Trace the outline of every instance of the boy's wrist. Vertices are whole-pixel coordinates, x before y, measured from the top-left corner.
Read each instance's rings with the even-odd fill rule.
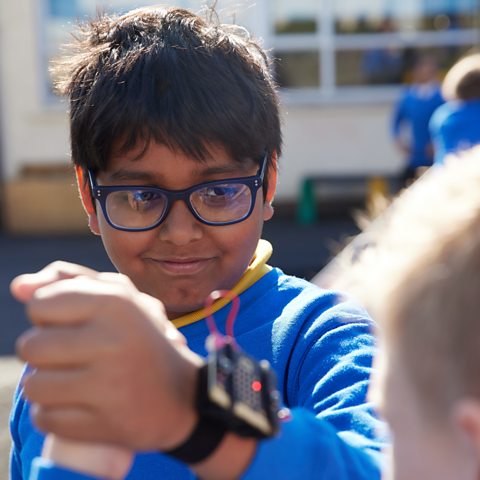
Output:
[[[191,466],[192,470],[201,478],[207,480],[223,480],[238,479],[247,469],[253,460],[258,442],[258,439],[242,437],[234,433],[228,432],[217,449],[206,459],[202,462]]]
[[[217,452],[227,434],[233,434],[240,437],[251,439],[267,438],[277,434],[279,417],[278,392],[276,388],[276,379],[267,362],[259,362],[243,353],[232,345],[228,340],[222,347],[212,349],[206,362],[196,371],[197,379],[193,382],[196,386],[195,408],[197,413],[197,422],[183,442],[170,449],[163,449],[165,453],[182,462],[193,465],[205,462]]]
[[[192,432],[187,439],[178,446],[172,449],[163,452],[182,462],[192,465],[204,461],[213,454],[220,445],[228,431],[227,427],[219,421],[203,416],[199,416],[198,420]]]

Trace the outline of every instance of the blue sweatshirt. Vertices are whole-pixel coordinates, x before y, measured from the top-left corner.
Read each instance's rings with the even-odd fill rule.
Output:
[[[464,150],[480,143],[480,100],[470,100],[465,102],[459,101],[455,101],[447,102],[436,110],[431,119],[430,124],[430,130],[435,151],[434,160],[435,164],[442,164],[446,155]]]
[[[433,113],[444,101],[440,91],[440,86],[436,84],[427,86],[413,85],[405,90],[401,96],[395,107],[392,120],[392,134],[395,139],[399,138],[403,129],[409,129],[410,145],[411,149],[409,159],[407,157],[408,167],[413,168],[432,165],[433,157],[429,153],[431,141],[429,130],[429,122]]]
[[[292,409],[292,419],[283,423],[279,436],[260,442],[253,461],[242,477],[245,480],[311,478],[321,478],[325,480],[372,480],[380,478],[380,450],[383,444],[377,436],[382,424],[375,417],[366,401],[366,395],[375,347],[369,318],[361,308],[340,298],[333,292],[322,290],[306,281],[286,275],[278,269],[273,269],[240,295],[240,310],[235,323],[235,337],[241,348],[258,359],[268,359],[278,375],[278,385],[284,404]],[[28,413],[29,406],[18,391],[10,423],[13,440],[11,480],[28,479],[42,480],[67,479],[65,473],[43,462],[30,474],[32,460],[40,454],[43,436],[31,423]],[[131,472],[126,479],[156,480],[160,478],[180,480],[196,478],[188,467],[161,453],[137,453]],[[208,331],[204,321],[199,321],[181,329],[193,351],[205,356],[205,341]],[[215,314],[217,326],[223,332],[228,306]],[[77,475],[78,480],[91,477]]]

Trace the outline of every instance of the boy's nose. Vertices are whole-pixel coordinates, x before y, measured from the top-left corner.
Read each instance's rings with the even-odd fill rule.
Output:
[[[172,243],[176,245],[185,245],[193,241],[198,240],[203,236],[203,224],[196,219],[190,211],[184,201],[180,200],[176,200],[173,204],[166,218],[159,227],[159,231],[158,235],[160,240]]]

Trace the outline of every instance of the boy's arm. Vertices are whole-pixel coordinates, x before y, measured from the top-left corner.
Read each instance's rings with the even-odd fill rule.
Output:
[[[13,444],[12,445],[10,453],[9,468],[10,473],[9,480],[21,480],[22,478],[20,463],[18,448]]]
[[[443,159],[445,152],[445,145],[443,144],[442,125],[444,115],[443,112],[444,110],[442,106],[440,106],[435,111],[430,118],[428,126],[434,153],[434,163],[439,164],[443,163]]]
[[[277,331],[276,351],[284,350],[281,356],[289,358],[285,383],[283,390],[288,405],[293,406],[291,420],[282,423],[281,432],[277,437],[258,442],[251,462],[248,457],[248,451],[245,446],[225,443],[202,465],[193,467],[200,477],[210,479],[231,478],[223,468],[231,467],[232,459],[243,458],[246,466],[242,478],[253,480],[263,478],[289,479],[294,478],[321,478],[327,480],[373,479],[380,478],[381,448],[386,444],[377,437],[384,426],[374,415],[370,404],[365,401],[375,348],[371,322],[363,310],[341,303],[326,309],[319,315],[312,314],[300,331],[287,334],[283,331]],[[303,319],[300,315],[289,324],[301,324]]]
[[[9,466],[10,473],[9,480],[21,480],[23,477],[20,451],[22,447],[19,435],[21,419],[25,406],[25,402],[21,394],[22,389],[21,386],[22,379],[27,371],[27,367],[24,367],[20,381],[16,388],[12,404],[12,409],[10,415],[10,432],[12,441]]]
[[[380,478],[381,448],[387,443],[377,438],[384,425],[374,415],[366,397],[373,355],[375,351],[373,336],[370,331],[371,323],[366,319],[340,310],[330,309],[329,315],[336,318],[329,323],[333,326],[321,334],[314,325],[299,335],[298,342],[290,361],[290,379],[285,390],[289,405],[296,405],[292,410],[292,418],[282,424],[280,433],[277,437],[259,442],[253,460],[241,477],[245,480],[256,480],[262,478],[290,479],[295,478],[321,478],[325,480],[368,480]],[[228,458],[233,453],[224,451],[224,458]],[[324,324],[319,318],[318,325]]]
[[[408,155],[410,151],[410,147],[407,141],[402,135],[402,129],[403,125],[406,120],[405,110],[406,96],[406,92],[399,100],[395,106],[392,116],[390,128],[392,137],[398,149],[404,154]]]
[[[263,442],[259,446],[256,456],[245,476],[249,480],[262,477],[271,465],[276,465],[272,477],[277,478],[319,478],[327,480],[374,479],[380,477],[381,448],[386,444],[378,437],[384,425],[374,415],[366,397],[371,369],[372,358],[375,352],[374,341],[371,331],[371,323],[354,312],[348,313],[335,306],[329,312],[331,328],[319,335],[321,321],[317,321],[318,329],[313,323],[306,332],[301,332],[295,351],[290,361],[290,376],[285,392],[289,404],[293,406],[291,421],[284,424],[281,435],[277,438]]]
[[[24,382],[26,398],[44,407],[37,408],[32,417],[43,430],[73,439],[122,444],[134,450],[168,450],[181,444],[193,430],[197,418],[193,404],[199,359],[187,349],[180,335],[165,318],[158,301],[138,292],[123,276],[99,274],[55,281],[38,289],[31,299],[26,298],[29,315],[36,327],[22,337],[19,343],[20,355],[38,369]],[[217,454],[193,467],[204,479],[216,479],[220,470],[224,479],[237,478],[255,456],[245,478],[263,478],[262,469],[274,462],[281,466],[291,461],[298,439],[303,438],[297,462],[313,473],[322,472],[332,465],[341,470],[345,462],[364,465],[371,475],[350,478],[374,478],[377,471],[366,451],[365,445],[351,446],[324,420],[302,410],[294,415],[291,423],[284,425],[280,437],[261,443],[255,455],[255,442],[228,435]],[[355,430],[369,415],[358,397],[341,412],[341,405],[320,405],[320,398],[327,399],[330,385],[328,372],[338,373],[349,385],[357,382],[350,377],[349,362],[342,364],[339,360],[347,351],[338,349],[335,343],[322,344],[323,340],[338,336],[325,334],[320,341],[314,328],[313,333],[302,337],[306,344],[296,349],[300,357],[295,360],[293,387],[305,393],[292,403],[319,414],[322,410],[331,411],[330,423],[335,423],[335,410],[348,424],[344,431]],[[17,280],[14,290],[35,291],[33,287],[38,277]],[[352,345],[351,350],[358,348],[352,336],[339,336],[340,344]],[[362,371],[362,383],[365,390],[370,369],[367,365]],[[278,478],[292,478],[290,469],[281,467]],[[330,455],[318,462],[317,457],[324,450]],[[333,383],[332,398],[342,389]],[[340,403],[348,398],[348,389],[342,392]],[[321,359],[328,359],[322,368]]]
[[[379,452],[373,450],[369,453],[367,448],[344,440],[328,422],[319,418],[304,408],[294,408],[292,412],[292,418],[284,423],[279,434],[274,438],[258,442],[248,446],[236,442],[240,438],[233,435],[203,464],[191,466],[201,479],[220,480],[240,478],[244,480],[256,480],[273,477],[277,480],[290,480],[294,478],[322,478],[322,480],[374,480],[380,478],[381,460]]]
[[[401,126],[404,120],[404,108],[405,98],[403,95],[394,106],[394,107],[391,119],[391,134],[396,141],[400,135]]]

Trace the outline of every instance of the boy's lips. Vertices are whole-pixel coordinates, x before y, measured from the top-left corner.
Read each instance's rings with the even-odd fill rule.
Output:
[[[190,258],[147,258],[147,260],[153,262],[158,266],[166,273],[172,275],[192,275],[197,274],[209,265],[213,261],[213,257],[194,257]]]

